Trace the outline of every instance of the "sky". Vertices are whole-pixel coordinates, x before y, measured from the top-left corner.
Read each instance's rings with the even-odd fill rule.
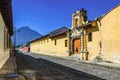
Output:
[[[120,0],[12,0],[12,4],[13,18],[13,26],[17,28],[19,28],[23,26],[27,26],[43,35],[44,35],[50,32],[51,31],[64,26],[68,28],[70,28],[72,22],[71,22],[72,17],[72,13],[76,10],[80,10],[81,8],[85,8],[83,9],[87,10],[87,15],[89,20],[93,20],[97,17],[101,16],[106,13],[114,7],[120,4]]]

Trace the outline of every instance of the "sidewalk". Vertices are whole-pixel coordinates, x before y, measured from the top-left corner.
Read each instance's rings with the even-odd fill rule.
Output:
[[[73,61],[82,63],[87,64],[99,66],[109,68],[115,69],[119,69],[120,71],[120,64],[118,63],[114,63],[102,62],[103,61],[99,62],[93,61],[84,60],[80,60],[72,59],[69,57],[67,58],[62,58],[65,59]]]
[[[40,54],[40,55],[46,56],[46,57],[53,57],[53,58],[65,59],[66,60],[74,61],[74,62],[80,62],[80,63],[84,63],[84,64],[96,65],[97,66],[107,67],[107,68],[114,68],[114,69],[119,69],[120,70],[120,64],[119,63],[97,62],[96,61],[88,61],[88,60],[78,60],[79,59],[71,58],[70,56],[69,57],[58,57],[58,56],[52,56],[52,55],[43,55],[43,54]],[[29,54],[35,54],[38,55],[39,58],[39,54],[36,53],[25,52],[25,54],[28,54],[29,55]],[[23,52],[24,53],[24,52]],[[37,57],[36,58],[37,58]]]
[[[119,69],[120,71],[120,64],[118,63],[114,63],[102,62],[89,61],[85,61],[79,60],[78,62],[89,64],[99,66],[110,68],[115,69]]]
[[[120,63],[115,63],[102,61],[99,62],[97,61],[84,60],[80,60],[77,58],[73,58],[72,56],[72,59],[69,55],[69,57],[63,58],[65,59],[78,62],[86,64],[94,65],[104,67],[110,68],[119,69],[120,71]]]
[[[17,69],[15,57],[14,56],[10,56],[9,58],[0,70],[0,80],[19,80],[17,79],[18,75],[17,73],[16,75],[16,69]]]

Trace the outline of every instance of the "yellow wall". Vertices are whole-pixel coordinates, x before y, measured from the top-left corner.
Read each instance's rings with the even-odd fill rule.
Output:
[[[104,17],[103,18],[101,21],[101,25],[102,23],[101,28],[102,42],[103,43],[102,52],[102,53],[106,59],[114,62],[120,62],[120,13],[119,15],[120,9],[120,4],[119,6],[115,8]]]
[[[1,68],[9,57],[9,50],[5,50],[4,47],[5,46],[4,43],[5,39],[4,41],[4,34],[5,28],[6,30],[5,24],[2,17],[1,12],[0,15],[0,68]]]
[[[100,57],[101,56],[103,60],[108,61],[120,63],[120,16],[119,12],[120,10],[120,6],[119,6],[115,8],[108,13],[99,21],[97,21],[98,25],[99,26],[88,28],[87,29],[87,37],[88,35],[88,34],[92,32],[92,41],[88,42],[87,43],[87,49],[89,53],[89,60],[93,60],[98,56],[99,56],[99,53],[101,53]],[[101,52],[100,49],[100,40],[102,44]]]
[[[98,56],[100,56],[103,60],[108,61],[120,63],[120,13],[119,15],[120,9],[120,5],[118,6],[112,10],[99,20],[100,19],[96,20],[97,24],[95,27],[93,24],[91,28],[90,26],[92,25],[87,25],[85,29],[86,29],[86,35],[85,33],[84,38],[81,38],[81,49],[84,43],[84,46],[87,45],[87,50],[89,54],[88,56],[88,60],[96,60],[94,59]],[[38,39],[38,43],[31,43],[31,50],[32,52],[43,53],[48,55],[63,56],[68,56],[68,53],[65,51],[69,51],[68,48],[69,47],[65,47],[65,43],[66,35],[60,35],[62,36],[58,36],[53,38],[46,37],[39,40]],[[71,30],[74,26],[75,28],[75,19],[73,15],[72,18],[72,23]],[[91,33],[92,33],[92,41],[88,41],[88,34]],[[82,19],[78,16],[75,17],[78,18],[78,25],[80,25]],[[54,45],[54,40],[56,39],[57,41],[57,45]],[[45,44],[43,40],[44,39],[49,39],[49,42],[45,41]],[[87,41],[82,41],[86,39],[87,39]],[[101,49],[100,46],[100,41],[101,43]],[[40,41],[42,40],[42,45]],[[37,42],[36,40],[35,42]],[[102,54],[99,54],[100,53]]]
[[[52,55],[61,57],[65,57],[69,55],[68,54],[66,51],[68,50],[68,47],[65,47],[65,40],[67,40],[66,35],[64,34],[62,35],[61,35],[51,38],[49,38],[49,36],[43,38],[38,40],[31,43],[30,42],[30,46],[31,52],[43,54],[48,55]],[[55,39],[57,44],[55,46],[54,43]]]
[[[100,44],[99,46],[100,40],[100,34],[99,27],[97,25],[96,27],[88,28],[87,29],[87,49],[89,53],[89,60],[94,60],[96,57],[97,56],[99,55],[100,49]],[[91,33],[92,33],[92,41],[88,41],[88,34]]]

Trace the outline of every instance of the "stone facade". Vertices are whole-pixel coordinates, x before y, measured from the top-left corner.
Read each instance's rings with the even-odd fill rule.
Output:
[[[86,47],[87,49],[86,40],[86,30],[84,26],[86,25],[87,26],[86,24],[88,24],[87,17],[86,13],[87,15],[86,11],[87,13],[87,11],[83,9],[82,8],[79,12],[78,10],[73,13],[72,16],[72,25],[68,32],[68,37],[69,35],[68,39],[69,37],[69,54],[71,55],[76,54],[80,54],[80,59],[85,59],[84,55],[88,53],[87,52],[86,49],[87,51]]]

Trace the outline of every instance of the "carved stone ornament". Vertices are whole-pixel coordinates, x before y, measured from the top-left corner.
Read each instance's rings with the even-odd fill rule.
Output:
[[[78,28],[75,28],[71,30],[71,35],[72,33],[71,37],[78,36],[82,35],[82,31],[83,33],[82,29]]]

